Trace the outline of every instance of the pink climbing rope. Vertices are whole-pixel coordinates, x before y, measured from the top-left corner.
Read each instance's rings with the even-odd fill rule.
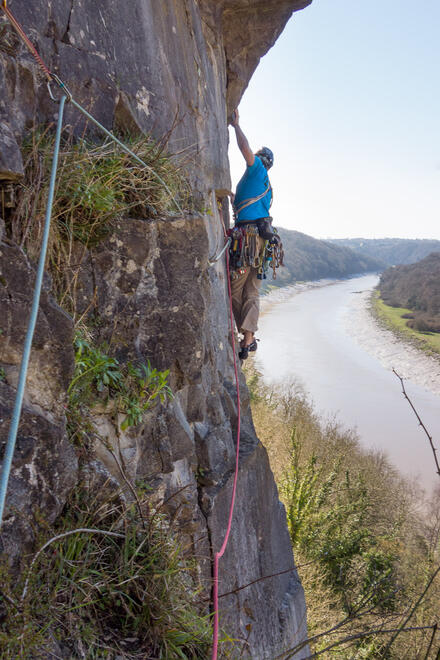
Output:
[[[52,80],[52,75],[50,71],[42,59],[34,46],[30,40],[27,36],[22,27],[18,21],[14,16],[10,10],[7,5],[7,0],[3,0],[1,7],[8,17],[11,23],[36,61],[39,66],[49,82]]]
[[[239,463],[240,429],[241,415],[238,371],[236,354],[232,300],[231,284],[229,268],[229,252],[227,249],[226,254],[226,258],[230,315],[230,327],[231,331],[237,398],[237,432],[236,453],[235,470],[228,521],[226,533],[220,551],[214,554],[213,579],[213,604],[214,614],[213,633],[212,660],[217,660],[219,628],[218,593],[219,579],[218,581],[219,560],[223,555],[226,549],[230,534],[235,503]]]

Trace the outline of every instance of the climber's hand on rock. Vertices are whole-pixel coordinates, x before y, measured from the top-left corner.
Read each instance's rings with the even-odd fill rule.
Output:
[[[232,113],[231,119],[231,123],[234,127],[239,125],[239,116],[238,109],[235,109]]]

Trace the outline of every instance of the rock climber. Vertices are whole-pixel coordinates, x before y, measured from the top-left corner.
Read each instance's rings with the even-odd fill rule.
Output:
[[[266,239],[276,241],[277,237],[271,232],[269,211],[272,199],[272,189],[269,181],[268,170],[272,167],[274,158],[271,150],[265,147],[254,154],[250,147],[247,139],[239,125],[239,115],[237,109],[232,114],[231,123],[235,131],[238,146],[246,162],[246,171],[238,183],[233,201],[235,227],[257,226],[258,230],[258,250],[262,250]],[[259,268],[246,264],[231,273],[232,302],[234,315],[238,331],[244,335],[240,345],[239,356],[241,360],[247,359],[249,351],[257,351],[257,340],[254,335],[258,328],[259,306],[259,293],[262,281],[258,276]]]

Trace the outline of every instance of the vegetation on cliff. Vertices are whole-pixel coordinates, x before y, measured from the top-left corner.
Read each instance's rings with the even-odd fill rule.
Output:
[[[68,390],[69,399],[67,410],[68,426],[71,440],[81,444],[81,438],[86,437],[91,423],[86,421],[92,418],[94,409],[98,406],[111,416],[121,431],[141,423],[143,414],[158,400],[165,401],[167,397],[172,398],[172,393],[168,383],[169,370],[159,371],[151,366],[149,361],[137,365],[130,362],[121,365],[118,360],[106,354],[102,348],[97,348],[78,333],[75,339],[75,373]],[[93,436],[99,435],[95,429]]]
[[[51,526],[44,517],[44,512],[37,512],[36,545],[39,550],[30,558],[24,560],[18,581],[5,557],[0,567],[0,656],[6,660],[45,658],[60,653],[62,657],[113,658],[206,658],[211,642],[210,616],[205,603],[200,598],[197,562],[189,557],[178,541],[178,534],[162,506],[152,508],[150,486],[144,482],[133,483],[127,475],[123,460],[107,438],[101,435],[95,423],[96,412],[105,413],[113,424],[117,435],[141,422],[143,414],[158,402],[172,396],[167,380],[168,374],[145,365],[123,364],[78,334],[75,340],[75,372],[68,391],[69,397],[66,412],[69,439],[76,445],[80,458],[82,477],[72,492],[61,516]],[[93,467],[95,442],[101,442],[115,459],[126,487],[125,493],[104,469],[99,485],[94,482],[101,469]]]
[[[77,285],[89,253],[115,228],[115,224],[128,216],[145,219],[173,211],[173,201],[148,168],[142,168],[108,144],[96,144],[66,139],[60,158],[48,262],[58,302],[72,316],[77,330],[74,343],[75,370],[66,395],[67,434],[78,454],[81,478],[73,489],[64,510],[52,525],[46,518],[46,511],[35,511],[35,519],[26,521],[34,528],[35,555],[22,558],[20,575],[5,559],[0,568],[0,654],[2,658],[86,657],[91,658],[207,658],[211,641],[211,624],[206,602],[200,600],[200,583],[197,563],[188,557],[163,503],[152,506],[152,486],[144,481],[136,482],[128,475],[118,442],[122,434],[139,425],[150,408],[172,397],[168,381],[169,371],[153,368],[149,361],[117,359],[115,343],[98,341],[99,314],[95,314],[94,297],[78,308]],[[53,140],[49,133],[35,134],[25,146],[25,179],[17,185],[17,207],[6,217],[7,234],[22,246],[32,261],[36,257],[45,209]],[[158,173],[181,203],[188,200],[188,186],[177,165],[165,153],[165,143],[156,143],[145,137],[131,142],[131,147]],[[96,443],[101,443],[113,458],[120,473],[119,484],[96,458]],[[104,416],[117,441],[117,446],[97,429],[96,415]]]
[[[363,450],[354,432],[344,429],[334,421],[322,422],[302,392],[293,386],[289,390],[275,391],[263,386],[257,374],[250,372],[247,380],[251,388],[253,415],[258,435],[267,448],[282,500],[285,504],[296,562],[306,594],[310,642],[313,652],[323,657],[351,660],[355,658],[436,658],[440,647],[438,638],[430,645],[435,625],[439,625],[440,599],[440,576],[437,571],[440,563],[440,487],[429,498],[414,484],[401,477],[382,453]]]
[[[134,153],[146,163],[147,167],[142,167],[112,142],[93,142],[67,135],[60,151],[47,261],[47,267],[52,277],[54,292],[60,305],[77,320],[77,287],[81,268],[89,251],[113,230],[117,221],[128,217],[144,219],[176,212],[175,199],[184,207],[188,207],[190,190],[182,169],[183,163],[171,158],[166,150],[169,135],[158,141],[146,136],[126,140]],[[32,133],[23,143],[24,178],[16,184],[17,204],[6,219],[7,230],[11,238],[26,251],[31,260],[37,259],[46,208],[54,141],[53,135],[48,131]],[[166,182],[168,191],[160,181]]]
[[[165,658],[203,659],[208,656],[211,640],[210,616],[201,610],[199,591],[194,587],[197,568],[194,561],[182,558],[182,550],[177,541],[175,531],[160,510],[152,511],[141,487],[137,488],[141,517],[135,505],[128,505],[122,494],[109,483],[103,483],[93,497],[89,489],[76,489],[66,506],[62,516],[54,527],[47,526],[39,536],[40,552],[36,554],[19,580],[13,579],[5,563],[1,566],[0,635],[0,655],[5,660],[33,660],[53,657],[76,658]]]

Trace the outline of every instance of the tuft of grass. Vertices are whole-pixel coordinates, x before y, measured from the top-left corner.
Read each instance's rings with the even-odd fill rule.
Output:
[[[386,304],[382,299],[379,291],[374,291],[371,299],[372,309],[377,319],[382,322],[391,330],[398,333],[400,337],[409,341],[420,349],[432,354],[440,354],[440,333],[424,332],[411,328],[407,324],[407,319],[403,318],[404,315],[413,313],[413,310],[397,307],[392,307]]]
[[[190,205],[190,188],[180,165],[166,153],[166,139],[157,142],[146,136],[126,140],[129,146],[149,167],[142,167],[110,141],[95,143],[85,139],[74,140],[71,135],[65,139],[60,152],[47,261],[58,299],[68,312],[74,315],[75,309],[73,292],[81,261],[86,250],[94,247],[111,231],[117,221],[128,217],[147,218],[176,213],[175,199],[183,209]],[[54,142],[53,134],[48,130],[35,132],[24,142],[23,149],[25,177],[17,185],[17,205],[9,222],[12,238],[24,248],[31,259],[36,259],[39,251],[46,209]],[[166,183],[171,195],[157,178],[154,172]]]
[[[208,657],[211,640],[210,617],[199,606],[199,591],[195,584],[195,568],[193,562],[182,557],[182,551],[165,517],[157,512],[150,519],[147,527],[139,525],[135,509],[121,504],[116,494],[106,502],[90,499],[90,494],[77,490],[55,529],[47,529],[46,537],[52,533],[52,540],[36,558],[27,573],[17,582],[12,579],[4,563],[2,567],[2,593],[0,601],[3,616],[0,621],[0,656],[6,660],[44,658],[54,648],[53,639],[63,650],[63,657],[111,658],[122,657],[128,660],[145,658],[194,659]],[[22,589],[26,579],[27,591]],[[78,528],[85,531],[71,532]]]

